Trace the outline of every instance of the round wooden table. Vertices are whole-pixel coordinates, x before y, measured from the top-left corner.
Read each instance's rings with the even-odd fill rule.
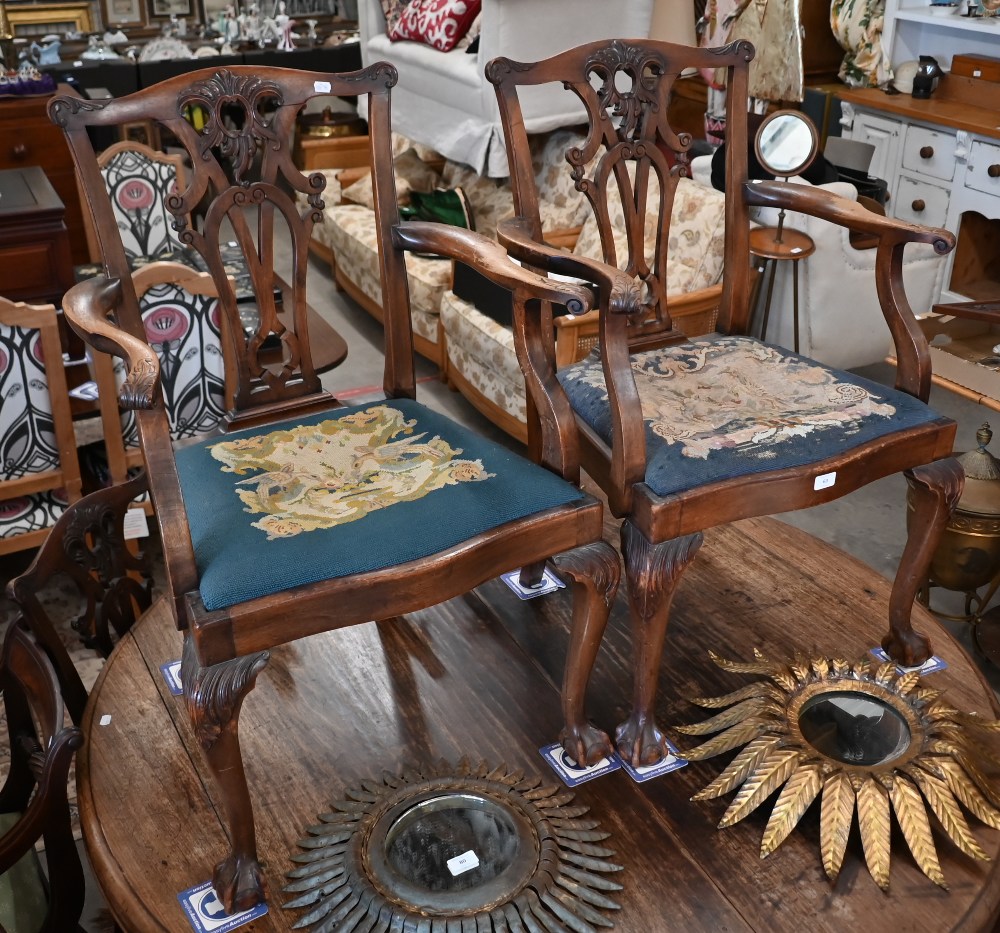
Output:
[[[244,707],[240,729],[270,901],[270,913],[242,928],[255,933],[289,930],[303,912],[282,910],[280,888],[306,827],[349,787],[408,763],[465,757],[526,769],[554,782],[537,749],[556,739],[560,718],[557,685],[565,655],[570,606],[564,592],[523,603],[496,581],[466,598],[399,620],[330,632],[276,649]],[[894,824],[890,893],[880,891],[866,869],[855,825],[839,879],[831,885],[821,868],[817,803],[771,857],[758,858],[769,804],[726,831],[715,828],[732,797],[693,803],[691,796],[717,775],[729,756],[720,756],[639,785],[618,770],[572,791],[612,837],[606,842],[623,868],[614,929],[631,933],[666,930],[803,932],[990,930],[1000,908],[1000,833],[969,820],[991,863],[974,862],[934,831],[948,893],[920,874]],[[180,657],[181,641],[161,600],[117,646],[92,694],[84,725],[88,741],[77,762],[82,828],[95,873],[118,923],[128,932],[188,930],[176,894],[207,880],[226,846],[216,800],[180,698],[171,694],[159,666]],[[677,594],[662,673],[659,718],[666,725],[705,719],[684,697],[718,695],[747,683],[747,676],[724,673],[708,660],[709,649],[731,658],[749,659],[755,646],[771,657],[790,658],[795,651],[857,659],[877,643],[885,627],[889,583],[863,564],[776,520],[765,518],[712,530]],[[630,698],[627,608],[620,594],[590,691],[589,713],[608,729],[622,717]],[[959,708],[995,716],[993,695],[973,663],[927,612],[917,609],[915,621],[950,667],[927,678]]]
[[[765,299],[760,312],[760,339],[765,341],[778,262],[787,261],[792,263],[793,279],[793,349],[799,353],[799,304],[798,263],[815,252],[815,243],[806,233],[782,226],[752,228],[749,239],[750,253],[762,260],[759,269],[762,284],[764,278],[768,278]],[[755,294],[754,308],[757,303]]]

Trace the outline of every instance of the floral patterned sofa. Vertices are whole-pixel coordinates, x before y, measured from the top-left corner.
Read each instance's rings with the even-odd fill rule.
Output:
[[[502,429],[522,441],[526,438],[525,390],[510,328],[452,291],[453,269],[451,262],[408,254],[406,260],[410,283],[415,349],[440,367],[445,380]],[[724,240],[723,195],[682,178],[673,208],[669,294],[679,296],[674,313],[677,326],[692,336],[712,331],[720,292]],[[342,173],[325,192],[324,221],[313,229],[312,252],[331,262],[337,284],[376,317],[381,320],[381,295],[369,175],[341,188],[350,173]],[[579,135],[577,131],[563,129],[535,137],[534,160],[543,227],[548,242],[597,259],[602,254],[597,225],[585,196],[576,191],[562,156]],[[411,190],[430,190],[435,187],[462,188],[470,204],[476,231],[495,237],[497,221],[513,214],[513,200],[507,179],[485,178],[466,166],[446,160],[437,172],[432,152],[410,147],[398,140],[395,167],[398,193],[402,202]],[[555,321],[556,365],[565,365],[586,355],[598,340],[596,312],[576,318],[562,316]],[[615,228],[625,227],[621,204],[610,204]],[[655,222],[651,218],[646,233],[650,243],[656,237]],[[616,254],[625,256],[624,236]]]

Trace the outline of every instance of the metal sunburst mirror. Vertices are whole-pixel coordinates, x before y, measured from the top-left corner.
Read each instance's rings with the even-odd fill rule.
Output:
[[[296,929],[316,924],[330,933],[378,929],[430,931],[455,929],[485,931],[526,930],[596,932],[596,927],[613,928],[613,922],[600,911],[620,909],[610,896],[622,888],[608,876],[622,869],[609,860],[614,851],[595,844],[608,838],[594,819],[584,819],[588,807],[571,805],[574,796],[561,787],[501,766],[491,768],[482,762],[474,767],[464,760],[456,766],[447,763],[362,782],[331,808],[297,845],[307,851],[291,856],[301,866],[287,873],[292,882],[282,890],[295,896],[284,908],[311,908],[294,925]]]
[[[769,660],[756,651],[754,662],[731,662],[711,654],[713,662],[728,672],[758,674],[768,677],[726,695],[691,700],[705,709],[727,708],[703,722],[676,728],[686,735],[714,735],[708,742],[680,754],[695,762],[745,746],[722,773],[691,799],[713,799],[740,788],[719,824],[720,829],[734,825],[762,805],[775,790],[782,788],[763,834],[760,855],[765,858],[786,839],[814,800],[821,796],[820,843],[823,866],[831,881],[838,878],[856,810],[868,871],[883,890],[889,886],[891,810],[919,867],[935,884],[948,888],[937,857],[926,804],[955,845],[973,859],[989,860],[972,833],[961,808],[994,829],[1000,828],[1000,798],[978,761],[993,757],[983,747],[986,736],[1000,732],[1000,723],[951,708],[937,691],[923,686],[916,671],[898,675],[894,663],[819,658],[786,663]]]

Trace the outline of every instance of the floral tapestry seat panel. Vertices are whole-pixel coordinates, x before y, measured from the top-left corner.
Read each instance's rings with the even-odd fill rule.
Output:
[[[200,578],[199,589],[206,608],[211,611],[318,581],[359,574],[424,558],[505,524],[582,498],[581,490],[547,470],[471,432],[412,400],[392,399],[349,408],[336,408],[303,418],[208,439],[177,450],[176,457]]]
[[[225,415],[225,372],[220,330],[221,314],[217,297],[192,294],[173,282],[150,286],[139,301],[147,341],[159,358],[162,396],[173,440],[177,440],[215,434]],[[133,411],[122,412],[122,432],[126,447],[138,447],[138,438]],[[114,367],[116,383],[120,387],[125,381],[125,363],[116,357]]]
[[[632,356],[632,369],[642,406],[647,448],[646,483],[656,495],[666,496],[731,478],[813,464],[886,435],[932,421],[939,415],[914,397],[843,371],[832,369],[775,346],[745,337],[711,335],[666,348],[638,353]],[[607,392],[600,359],[596,352],[558,375],[578,416],[610,445],[611,429]]]
[[[60,461],[43,354],[40,331],[16,326],[0,325],[0,471],[0,490],[4,481],[60,469]],[[68,505],[63,491],[43,491],[4,499],[0,493],[0,538],[11,538],[52,526]]]

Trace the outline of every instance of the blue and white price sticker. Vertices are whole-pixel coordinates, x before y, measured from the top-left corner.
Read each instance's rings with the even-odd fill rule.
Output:
[[[261,903],[248,910],[231,915],[227,914],[210,881],[207,881],[178,894],[178,898],[190,924],[196,933],[226,933],[266,914],[268,910],[266,903]]]
[[[922,665],[918,667],[905,667],[896,663],[896,669],[899,674],[903,674],[916,671],[923,675],[932,673],[946,669],[949,665],[943,659],[936,655],[931,657]],[[888,654],[880,647],[870,649],[870,654],[880,661],[885,662],[891,660]]]
[[[617,770],[621,767],[621,762],[613,755],[602,759],[594,765],[585,767],[578,765],[565,751],[560,743],[554,743],[539,749],[542,756],[567,786],[573,787]]]

